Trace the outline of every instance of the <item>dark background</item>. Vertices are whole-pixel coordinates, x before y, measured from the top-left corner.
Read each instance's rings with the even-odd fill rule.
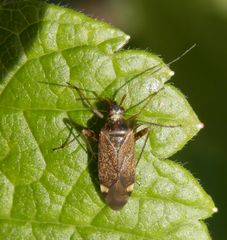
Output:
[[[209,229],[214,240],[223,240],[227,239],[227,189],[227,159],[225,150],[227,150],[226,140],[227,128],[227,109],[226,105],[227,85],[227,0],[174,0],[170,1],[162,0],[84,0],[65,0],[60,3],[62,4],[81,11],[91,16],[111,23],[131,36],[128,47],[133,48],[146,49],[162,56],[165,62],[169,62],[178,56],[185,50],[196,43],[197,47],[180,60],[170,67],[176,72],[171,81],[187,96],[190,103],[202,122],[205,124],[205,127],[194,140],[193,140],[181,151],[170,159],[178,160],[186,165],[186,168],[189,169],[200,182],[205,189],[213,198],[219,210],[213,217],[207,220]]]

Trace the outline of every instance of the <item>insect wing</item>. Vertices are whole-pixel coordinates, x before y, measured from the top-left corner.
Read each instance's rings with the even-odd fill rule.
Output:
[[[99,159],[98,164],[99,174],[99,178],[100,184],[103,184],[104,186],[109,188],[113,183],[117,181],[118,175],[118,167],[117,154],[117,150],[114,146],[110,140],[109,135],[105,131],[101,131],[100,133],[99,140]]]
[[[118,164],[119,178],[123,186],[126,188],[131,185],[135,182],[135,168],[134,149],[134,134],[132,130],[130,131],[129,131],[124,140],[118,153]]]

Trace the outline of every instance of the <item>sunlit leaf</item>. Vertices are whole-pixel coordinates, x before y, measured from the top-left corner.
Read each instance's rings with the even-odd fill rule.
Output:
[[[201,124],[183,95],[174,87],[165,83],[174,74],[166,64],[157,56],[148,52],[136,50],[126,50],[118,51],[130,38],[119,30],[105,23],[87,17],[72,10],[38,1],[11,1],[2,1],[0,8],[0,50],[1,56],[0,69],[1,73],[0,86],[0,239],[97,239],[119,239],[200,240],[211,239],[203,220],[211,216],[216,209],[212,200],[191,174],[180,165],[172,161],[162,159],[169,157],[179,150],[199,131]],[[124,105],[127,117],[142,111],[137,120],[150,128],[150,138],[137,168],[137,184],[129,201],[121,211],[113,211],[104,203],[100,194],[97,173],[97,162],[89,157],[84,139],[80,137],[66,148],[55,151],[51,150],[61,145],[69,135],[69,130],[65,123],[74,121],[74,131],[76,135],[84,127],[95,127],[93,119],[94,114],[82,101],[78,100],[78,93],[74,89],[60,86],[68,82],[93,91],[101,98],[110,98],[119,101],[126,94]],[[144,137],[137,143],[137,156],[144,142]],[[86,97],[95,97],[91,92],[83,92]],[[151,101],[142,109],[150,95],[152,95]],[[94,106],[97,101],[91,100]]]

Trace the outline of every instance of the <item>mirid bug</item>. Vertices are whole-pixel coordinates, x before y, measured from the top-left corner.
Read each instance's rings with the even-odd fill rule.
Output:
[[[98,172],[100,185],[100,189],[104,196],[106,202],[113,210],[120,210],[126,203],[131,193],[132,193],[135,181],[135,153],[134,155],[135,147],[135,141],[147,133],[149,129],[145,128],[135,133],[134,130],[124,118],[124,111],[123,107],[115,102],[109,102],[108,117],[106,122],[99,134],[89,129],[84,129],[83,134],[87,137],[91,138],[98,143]]]

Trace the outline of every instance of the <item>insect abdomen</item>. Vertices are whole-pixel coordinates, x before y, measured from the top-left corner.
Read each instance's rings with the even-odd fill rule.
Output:
[[[132,184],[127,187],[126,188],[120,177],[120,179],[116,180],[118,181],[112,185],[108,190],[108,192],[103,195],[105,195],[105,199],[107,203],[111,208],[115,210],[119,210],[126,204],[131,193],[133,189],[134,184]]]

